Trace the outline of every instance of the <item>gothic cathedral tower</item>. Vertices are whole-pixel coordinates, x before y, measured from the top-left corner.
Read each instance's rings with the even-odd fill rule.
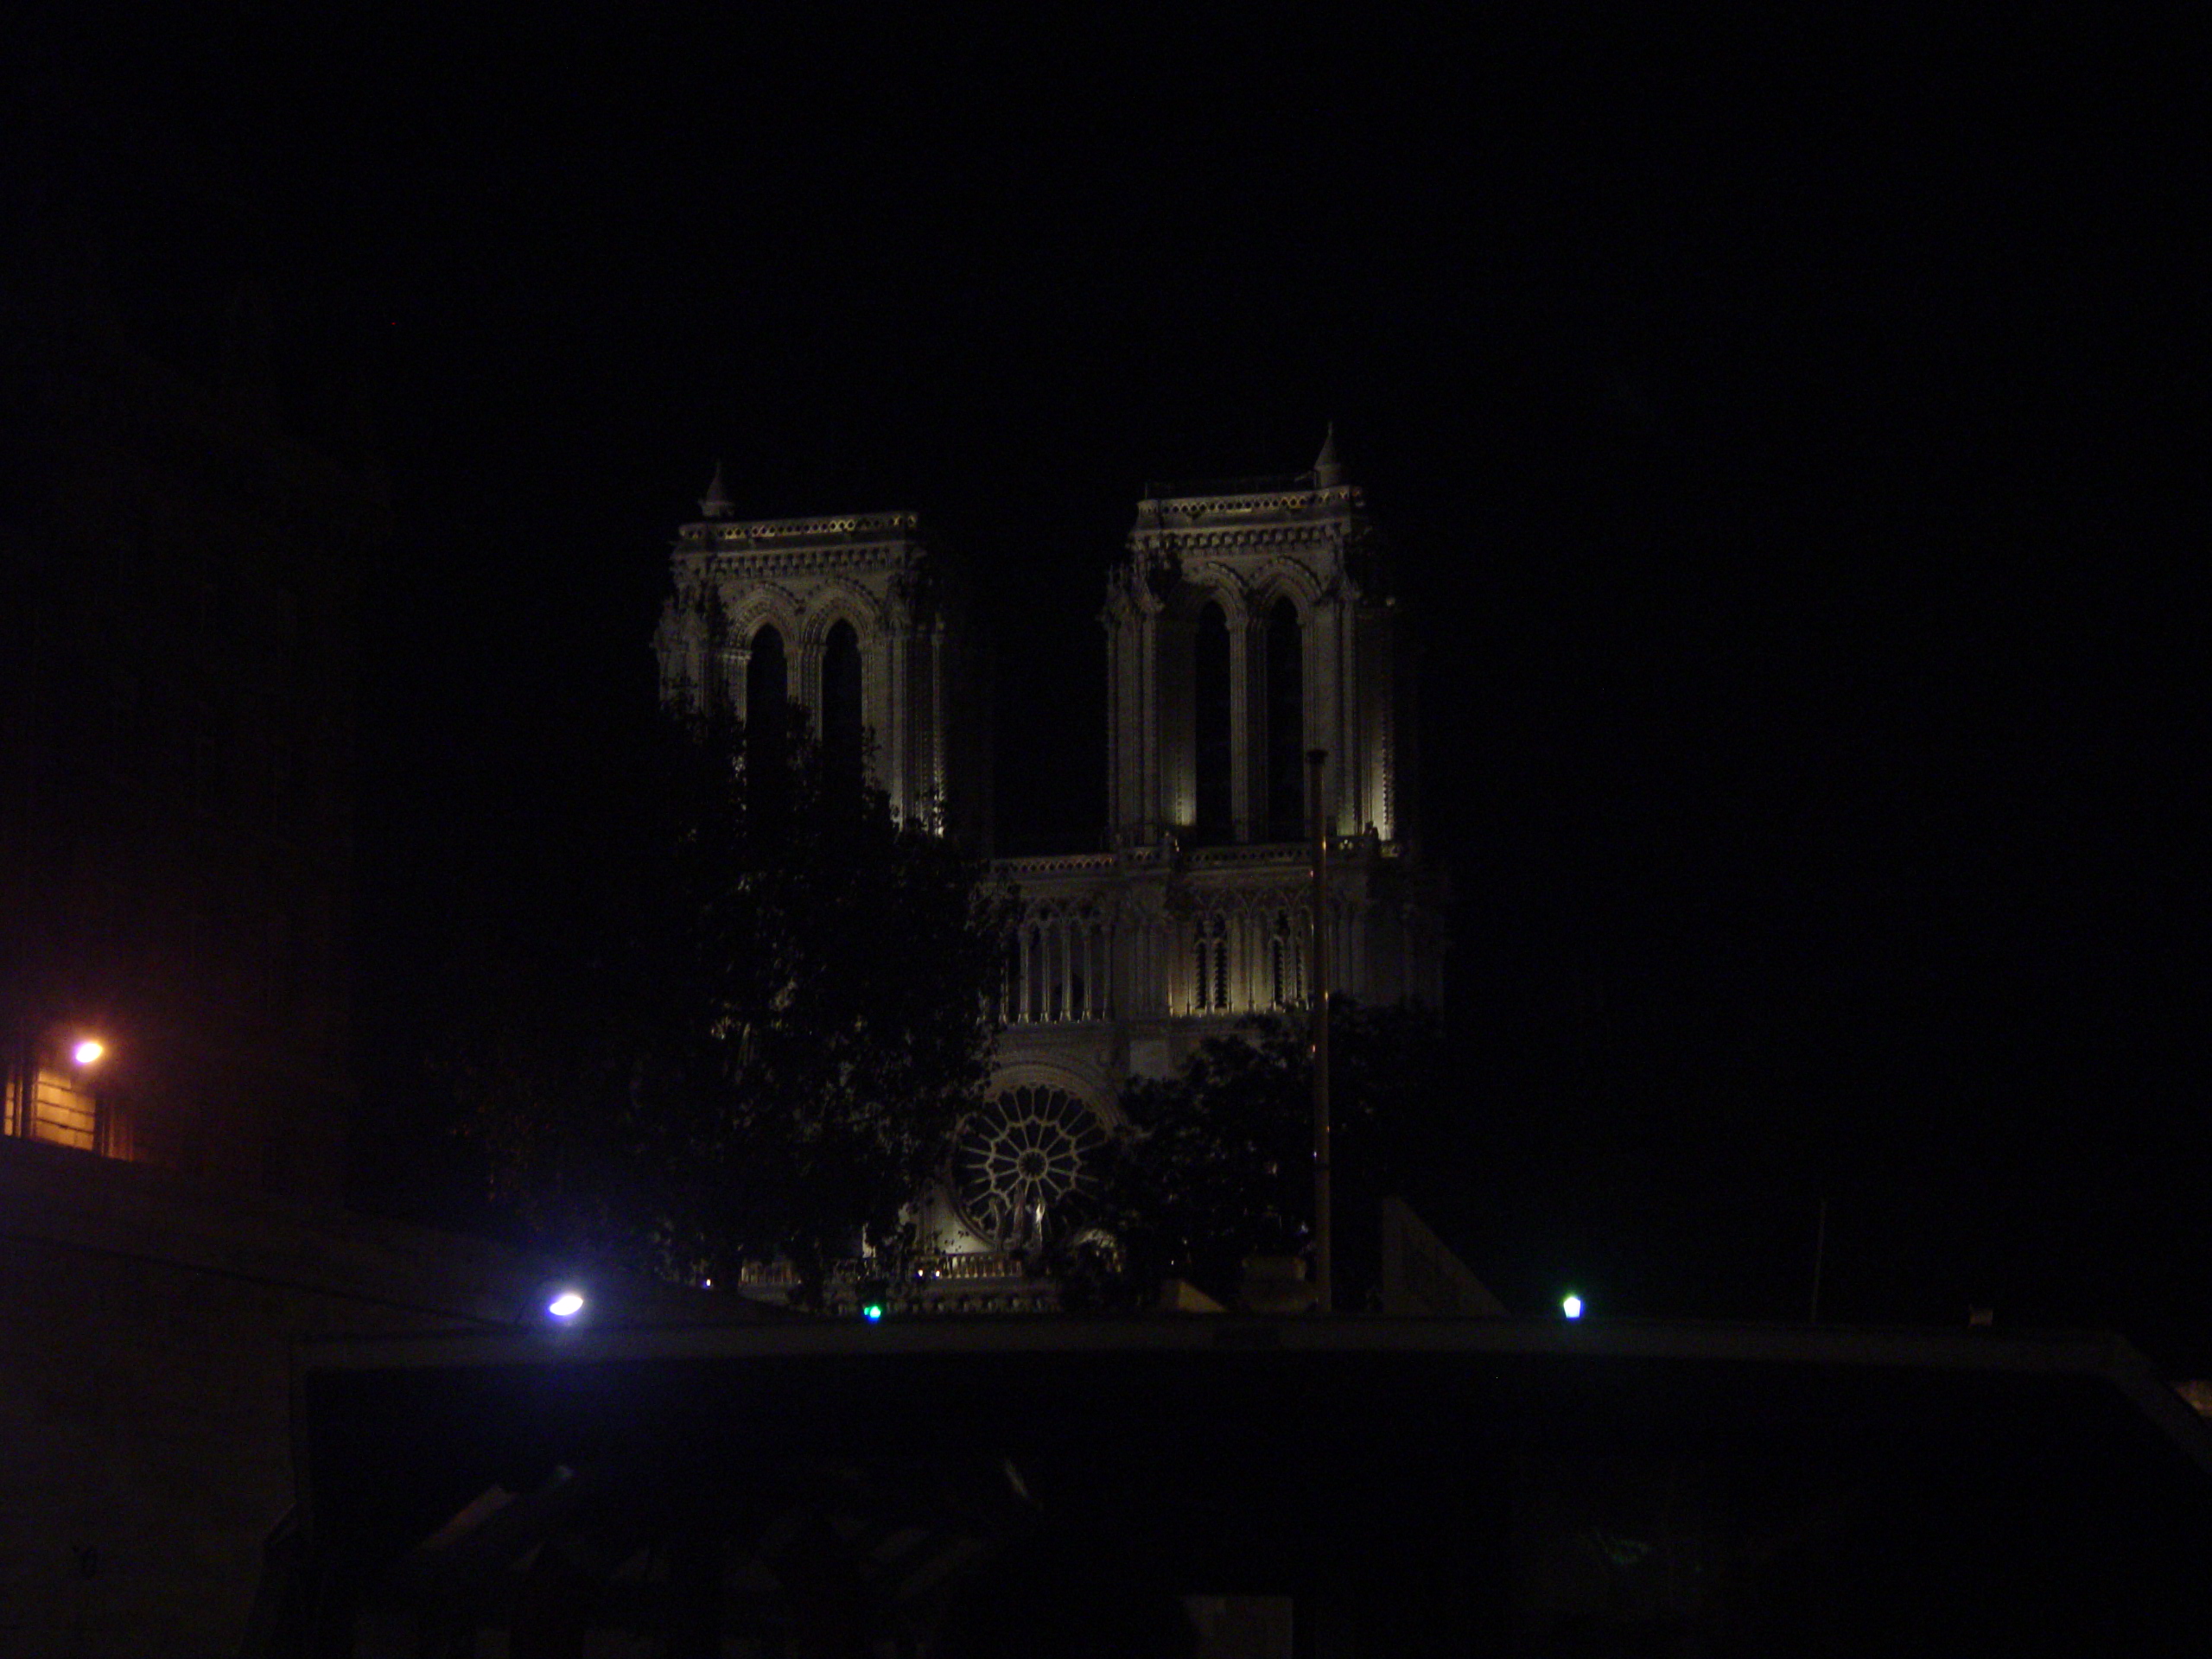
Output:
[[[1332,992],[1372,1002],[1440,998],[1440,883],[1417,856],[1411,647],[1391,593],[1384,548],[1331,437],[1310,473],[1147,493],[1109,584],[1102,620],[1109,638],[1109,822],[1103,851],[1084,856],[1006,859],[998,867],[1021,893],[1025,911],[1007,976],[995,1099],[971,1121],[952,1184],[961,1220],[985,1243],[1026,1246],[1079,1209],[1084,1148],[1118,1121],[1117,1096],[1130,1076],[1166,1076],[1206,1037],[1233,1031],[1243,1020],[1307,1006],[1313,938],[1312,832],[1316,811],[1329,838],[1325,919]],[[1307,756],[1323,750],[1318,801]]]
[[[915,513],[900,512],[760,520],[736,520],[717,467],[697,521],[682,526],[671,559],[672,591],[655,638],[664,703],[690,708],[726,702],[753,725],[779,719],[786,699],[806,709],[824,744],[863,753],[901,821],[918,821],[985,849],[988,835],[988,778],[979,679],[969,658],[957,570],[922,536]]]
[[[1321,806],[1333,836],[1366,836],[1395,847],[1411,809],[1410,721],[1395,609],[1379,543],[1357,489],[1345,481],[1332,432],[1311,474],[1147,493],[1103,613],[1109,648],[1109,810],[1115,845],[1215,846],[1300,842],[1310,831],[1306,751],[1325,752]]]

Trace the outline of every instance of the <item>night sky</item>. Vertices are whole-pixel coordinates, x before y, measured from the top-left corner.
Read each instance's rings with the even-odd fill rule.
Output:
[[[397,526],[365,610],[359,1003],[371,1200],[433,1216],[466,1185],[418,1061],[456,900],[532,836],[559,835],[580,760],[652,683],[648,643],[671,539],[720,460],[741,514],[912,506],[973,563],[996,649],[1001,850],[1091,845],[1103,817],[1102,584],[1143,484],[1308,467],[1328,421],[1393,539],[1423,641],[1427,842],[1453,875],[1452,1010],[1467,1085],[1411,1196],[1514,1308],[1536,1312],[1571,1282],[1610,1315],[1800,1318],[1821,1200],[1828,1206],[1825,1314],[1844,1319],[2114,1325],[2181,1373],[2212,1374],[2200,622],[2190,588],[2206,523],[2200,105],[2181,87],[2183,43],[2030,13],[1871,30],[1844,11],[1777,5],[1661,29],[1580,7],[1412,28],[1347,10],[1250,12],[1245,26],[886,15],[637,9],[613,22],[233,26],[48,41],[27,153],[91,205],[152,329],[186,358],[242,274],[265,283],[302,408],[365,407]]]

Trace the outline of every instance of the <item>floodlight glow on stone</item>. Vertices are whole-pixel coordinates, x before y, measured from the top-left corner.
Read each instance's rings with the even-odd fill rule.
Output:
[[[556,1318],[565,1319],[573,1318],[581,1312],[586,1301],[581,1294],[573,1290],[563,1290],[548,1304],[548,1313]]]
[[[102,1058],[105,1052],[104,1045],[97,1039],[87,1038],[77,1043],[72,1052],[74,1063],[80,1067],[92,1065]]]
[[[1577,1294],[1570,1294],[1562,1300],[1561,1306],[1564,1316],[1570,1320],[1579,1319],[1582,1315],[1584,1309],[1583,1300]]]

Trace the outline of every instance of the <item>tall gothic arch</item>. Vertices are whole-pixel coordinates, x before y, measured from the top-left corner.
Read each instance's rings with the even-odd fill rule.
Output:
[[[825,756],[834,774],[858,778],[866,750],[863,660],[856,630],[849,620],[839,620],[828,630],[823,648],[822,671],[822,738]]]
[[[763,623],[747,642],[744,710],[747,742],[753,751],[766,760],[781,757],[785,746],[790,685],[787,658],[781,632],[773,624]]]
[[[1192,639],[1192,830],[1196,842],[1217,843],[1238,839],[1233,774],[1236,759],[1235,721],[1231,686],[1232,657],[1228,626],[1220,603],[1209,600],[1200,607]]]
[[[1305,729],[1303,626],[1294,601],[1287,596],[1278,597],[1264,615],[1265,645],[1261,659],[1264,677],[1261,710],[1265,724],[1258,747],[1264,759],[1265,829],[1260,839],[1276,842],[1301,838],[1305,833],[1306,773]]]

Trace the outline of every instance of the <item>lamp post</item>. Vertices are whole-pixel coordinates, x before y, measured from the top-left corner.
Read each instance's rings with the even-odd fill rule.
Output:
[[[1326,921],[1326,817],[1323,799],[1323,774],[1328,751],[1316,747],[1307,752],[1309,792],[1313,828],[1312,858],[1313,981],[1311,985],[1315,1211],[1314,1253],[1318,1312],[1325,1315],[1333,1312],[1332,1212],[1329,996]]]

